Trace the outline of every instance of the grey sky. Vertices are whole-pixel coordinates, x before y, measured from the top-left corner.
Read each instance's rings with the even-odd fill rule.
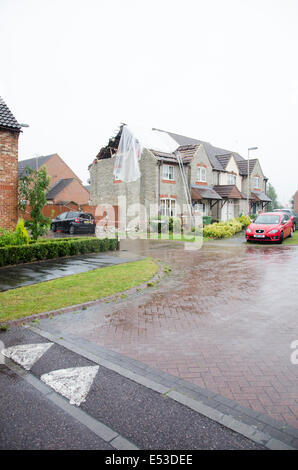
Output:
[[[121,122],[134,123],[163,129],[208,141],[217,146],[240,152],[245,158],[249,145],[260,148],[250,156],[260,158],[264,172],[276,189],[280,200],[285,204],[298,188],[298,165],[296,141],[298,125],[298,0],[292,0],[86,0],[0,0],[0,33],[1,55],[0,93],[19,121],[30,124],[20,138],[20,160],[39,154],[44,155],[57,152],[85,182],[89,176],[87,168],[101,147]]]

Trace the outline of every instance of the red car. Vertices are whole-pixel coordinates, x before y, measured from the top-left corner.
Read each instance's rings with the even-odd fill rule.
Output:
[[[246,229],[245,233],[247,242],[252,241],[271,241],[275,242],[282,243],[283,239],[288,237],[292,237],[293,229],[293,223],[292,218],[287,214],[283,213],[271,212],[259,214],[256,218]]]

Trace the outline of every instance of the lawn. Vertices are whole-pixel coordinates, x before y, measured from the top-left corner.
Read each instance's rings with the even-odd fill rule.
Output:
[[[294,235],[290,238],[291,237],[286,238],[283,242],[283,245],[298,245],[298,230],[297,230],[292,234]]]
[[[158,270],[157,264],[149,258],[143,260],[102,268],[87,272],[53,280],[0,293],[0,322],[24,317],[30,315],[53,310],[109,296],[116,293],[123,291],[146,282],[155,275]]]

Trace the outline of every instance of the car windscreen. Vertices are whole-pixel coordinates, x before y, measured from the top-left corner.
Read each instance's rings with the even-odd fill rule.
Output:
[[[68,212],[67,218],[70,219],[74,218],[78,216],[78,212],[77,212],[71,211],[73,212]]]
[[[280,222],[280,216],[278,215],[260,215],[254,220],[254,224],[279,224]]]

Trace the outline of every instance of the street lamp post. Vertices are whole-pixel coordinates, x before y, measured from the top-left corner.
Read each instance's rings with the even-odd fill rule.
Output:
[[[259,147],[252,147],[248,148],[247,168],[247,175],[248,173],[247,180],[247,215],[249,216],[250,209],[249,205],[250,191],[250,172],[249,161],[249,157],[250,151],[259,149],[257,148]]]

